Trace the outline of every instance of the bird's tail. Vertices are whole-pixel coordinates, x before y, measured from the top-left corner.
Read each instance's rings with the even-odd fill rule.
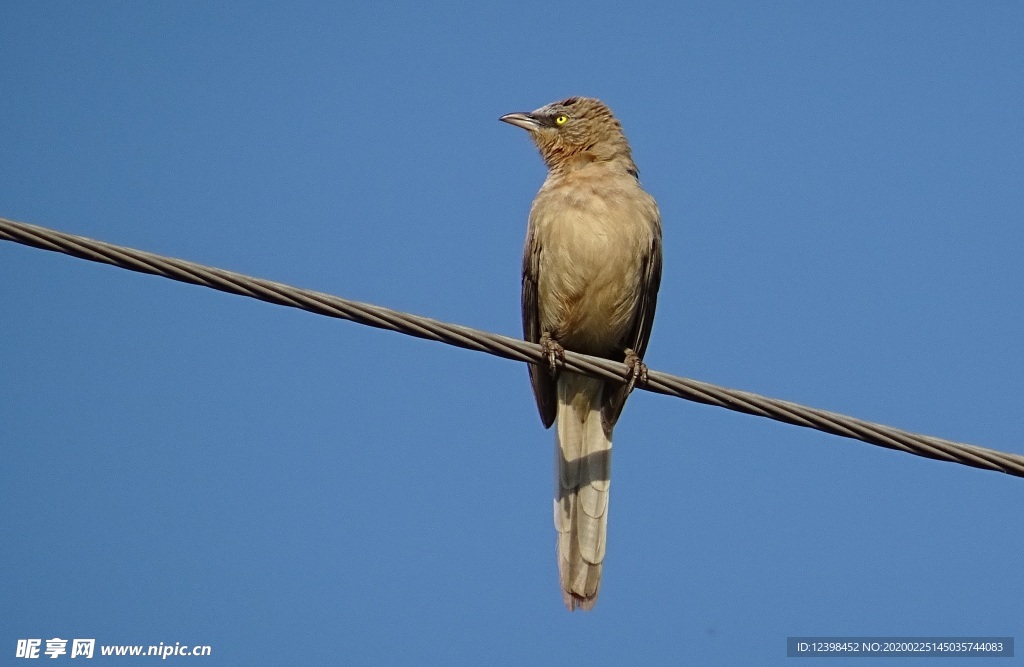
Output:
[[[601,412],[603,381],[563,371],[557,382],[557,417],[555,451],[555,466],[554,523],[558,532],[557,553],[561,585],[566,606],[571,611],[578,607],[588,611],[596,604],[605,553],[610,476],[611,439],[612,429],[603,425]]]

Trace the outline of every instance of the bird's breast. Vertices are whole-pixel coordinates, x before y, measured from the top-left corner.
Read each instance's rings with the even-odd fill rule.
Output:
[[[649,251],[652,233],[650,218],[657,213],[648,210],[647,201],[653,202],[632,179],[620,182],[592,178],[592,183],[570,183],[542,189],[531,213],[541,251],[538,274],[538,303],[542,331],[549,331],[567,348],[586,353],[602,355],[621,355],[620,346],[630,331],[640,298],[641,276],[646,255]]]

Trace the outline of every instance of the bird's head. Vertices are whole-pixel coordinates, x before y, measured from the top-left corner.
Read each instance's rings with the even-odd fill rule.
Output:
[[[548,168],[554,170],[570,168],[575,164],[597,161],[625,160],[627,167],[635,171],[629,146],[620,124],[606,104],[594,98],[572,97],[548,104],[532,112],[517,112],[502,116],[500,120],[527,130],[538,148]]]

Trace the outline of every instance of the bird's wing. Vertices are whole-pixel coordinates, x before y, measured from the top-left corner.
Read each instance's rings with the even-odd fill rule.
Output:
[[[662,252],[660,235],[654,235],[652,239],[647,255],[644,259],[644,270],[642,274],[640,301],[630,336],[631,343],[630,347],[638,356],[643,357],[649,342],[656,306],[658,291],[660,286],[662,270]]]
[[[531,215],[524,252],[522,275],[522,318],[524,339],[538,344],[542,335],[538,302],[538,283],[540,260],[542,249],[538,241]],[[529,364],[528,369],[540,416],[545,428],[550,427],[555,420],[557,408],[556,385],[546,365]]]
[[[639,287],[640,291],[637,308],[630,331],[627,337],[625,346],[633,350],[640,358],[644,356],[650,338],[662,273],[662,240],[659,214],[655,213],[656,218],[650,243],[644,256]],[[605,422],[609,427],[615,424],[622,410],[628,394],[627,386],[609,384],[605,385],[604,405],[602,410]]]

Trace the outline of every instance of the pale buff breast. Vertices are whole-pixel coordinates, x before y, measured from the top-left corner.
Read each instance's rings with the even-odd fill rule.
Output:
[[[633,176],[618,174],[606,175],[582,174],[583,178],[574,179],[564,176],[554,183],[547,183],[539,194],[534,210],[545,212],[534,216],[533,222],[542,250],[538,275],[538,301],[542,331],[551,331],[564,346],[577,351],[602,355],[618,355],[631,326],[639,301],[644,256],[650,246],[657,218],[657,211],[653,201],[639,186]]]

